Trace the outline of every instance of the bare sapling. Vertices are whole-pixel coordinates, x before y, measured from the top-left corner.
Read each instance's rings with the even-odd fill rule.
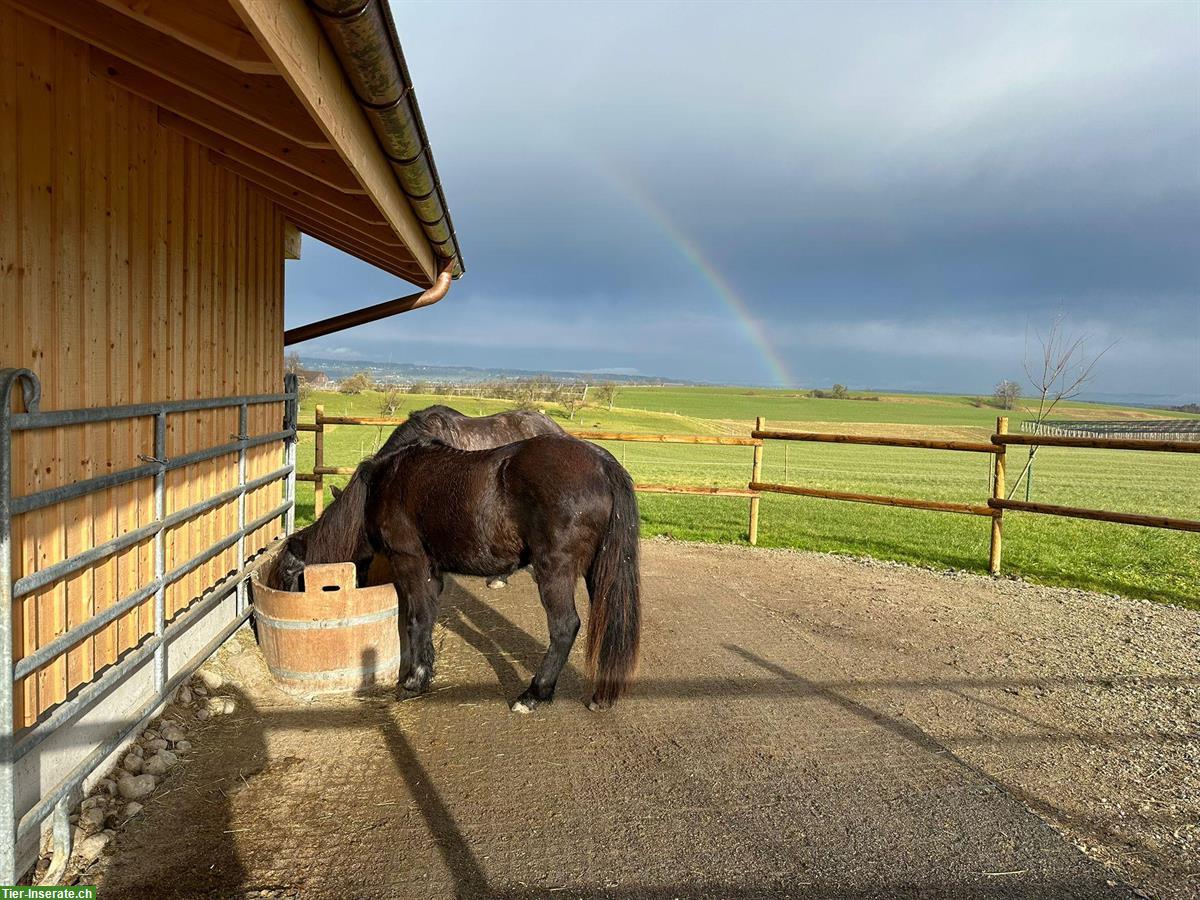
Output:
[[[1040,348],[1040,355],[1031,354],[1028,329],[1026,335],[1026,347],[1023,364],[1037,402],[1034,433],[1040,433],[1042,424],[1060,403],[1078,396],[1092,379],[1096,364],[1115,345],[1115,341],[1093,356],[1087,353],[1087,334],[1074,335],[1067,331],[1064,313],[1059,313],[1052,321],[1045,335],[1035,331],[1034,335]],[[1031,444],[1026,462],[1009,490],[1008,499],[1012,498],[1030,471],[1039,447]]]

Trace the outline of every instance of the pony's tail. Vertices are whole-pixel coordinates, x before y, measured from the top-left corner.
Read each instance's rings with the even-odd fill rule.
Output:
[[[587,640],[587,661],[595,686],[592,708],[607,708],[623,694],[636,669],[641,627],[638,507],[631,478],[615,459],[606,453],[604,463],[605,472],[612,494],[612,508],[607,526],[587,575],[587,580],[591,601]]]

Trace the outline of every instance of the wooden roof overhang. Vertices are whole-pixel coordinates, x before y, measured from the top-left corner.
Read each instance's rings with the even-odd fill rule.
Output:
[[[28,14],[88,43],[92,72],[157,105],[159,123],[208,148],[211,158],[267,192],[300,230],[421,287],[443,289],[462,272],[461,257],[410,83],[370,82],[345,35],[368,42],[376,57],[393,52],[390,71],[408,77],[384,0],[316,0],[310,5],[294,0],[5,0]],[[398,159],[390,151],[387,123],[361,94],[364,87],[395,92],[419,146],[415,159]]]

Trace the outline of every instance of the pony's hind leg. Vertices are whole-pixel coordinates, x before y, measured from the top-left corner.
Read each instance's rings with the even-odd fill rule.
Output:
[[[547,615],[550,643],[546,653],[529,687],[512,705],[512,711],[520,713],[528,713],[540,703],[548,702],[552,700],[558,678],[572,647],[580,626],[574,598],[576,579],[573,574],[565,572],[541,577],[538,582],[540,598]]]

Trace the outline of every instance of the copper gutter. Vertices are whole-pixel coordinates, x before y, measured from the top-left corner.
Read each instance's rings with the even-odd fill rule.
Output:
[[[444,262],[451,261],[455,278],[464,272],[461,254],[414,90],[386,0],[307,0],[348,78],[358,100],[434,253]]]
[[[441,300],[448,292],[453,278],[454,264],[452,259],[427,290],[362,308],[287,330],[284,335],[285,346],[306,341],[332,333],[433,304]]]

